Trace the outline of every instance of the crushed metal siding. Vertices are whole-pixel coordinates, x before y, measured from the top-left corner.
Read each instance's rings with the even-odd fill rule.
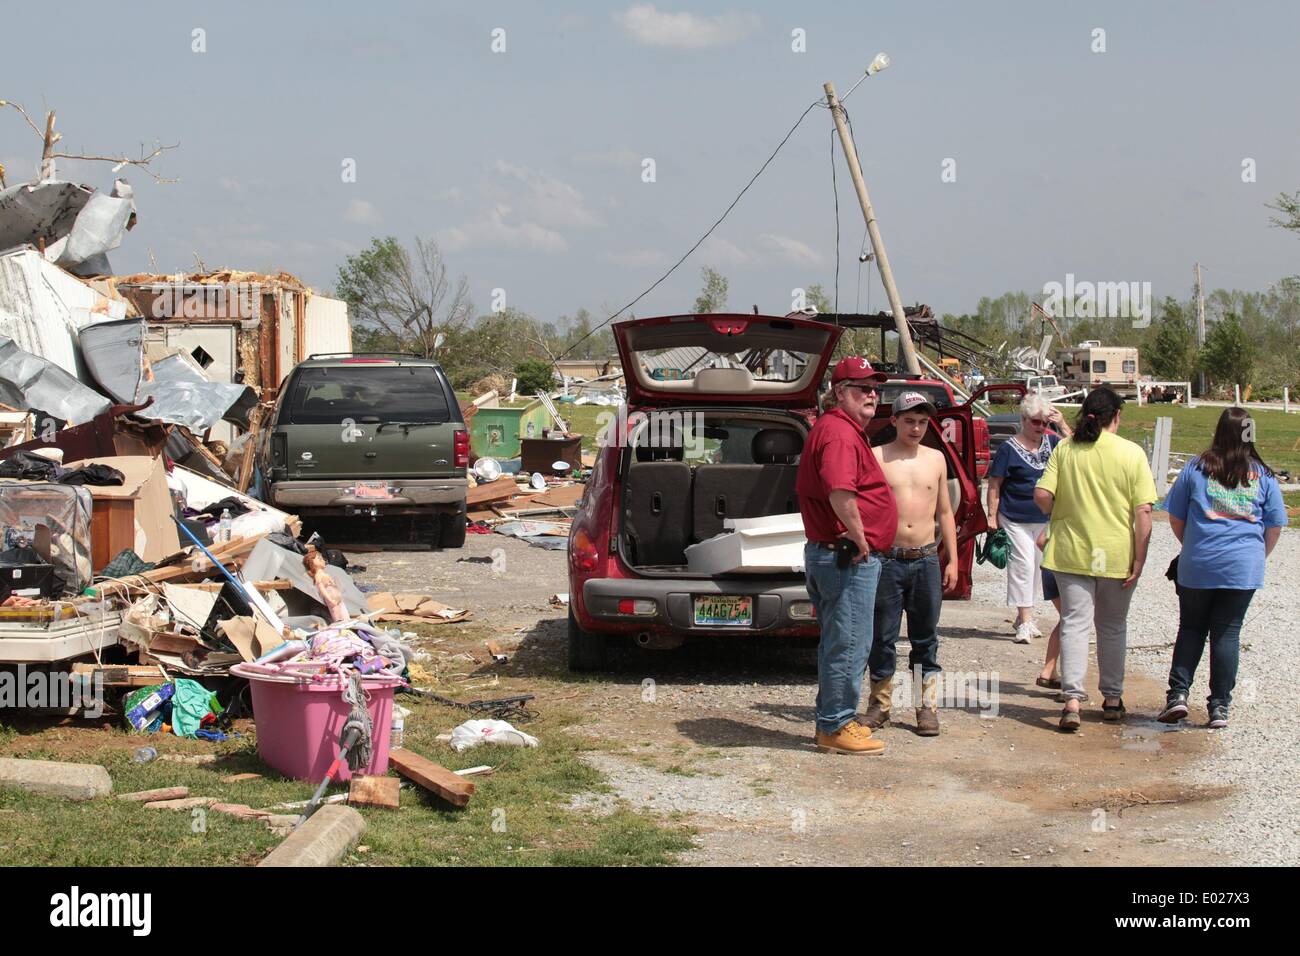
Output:
[[[22,350],[42,357],[74,376],[78,376],[76,338],[81,329],[98,322],[124,318],[126,309],[125,303],[109,299],[47,260],[34,249],[21,249],[0,256],[0,333],[12,339]]]

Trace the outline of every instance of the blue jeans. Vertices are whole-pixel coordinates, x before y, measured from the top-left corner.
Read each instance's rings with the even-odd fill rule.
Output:
[[[908,632],[910,642],[909,669],[914,673],[919,665],[923,677],[942,670],[938,662],[938,638],[937,629],[942,603],[942,579],[939,557],[936,553],[922,558],[907,560],[884,558],[875,600],[874,617],[875,642],[869,654],[870,677],[873,682],[893,677],[896,669],[896,646],[903,614],[907,614]]]
[[[1240,629],[1255,590],[1221,589],[1202,589],[1177,586],[1180,609],[1180,619],[1169,678],[1169,693],[1188,693],[1208,637],[1211,649],[1208,704],[1230,705],[1238,668]]]
[[[880,558],[873,555],[844,569],[836,567],[836,553],[809,542],[805,548],[805,569],[807,588],[815,610],[820,632],[818,651],[818,691],[815,709],[817,730],[833,734],[855,718],[861,695],[862,677],[872,642],[873,607],[881,566]]]

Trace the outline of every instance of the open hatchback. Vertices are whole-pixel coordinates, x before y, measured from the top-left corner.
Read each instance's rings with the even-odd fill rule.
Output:
[[[816,414],[819,392],[843,329],[807,318],[712,314],[649,318],[614,325],[627,391],[627,405],[600,436],[597,460],[573,522],[570,539],[569,664],[575,671],[601,667],[609,638],[623,638],[647,648],[672,648],[689,637],[771,635],[816,639],[818,630],[801,568],[802,545],[787,565],[708,572],[689,550],[735,529],[768,524],[793,528],[796,540],[802,537],[795,483],[799,457]],[[970,410],[964,407],[940,410],[927,437],[949,459],[949,492],[957,508],[961,576],[950,597],[969,597],[972,538],[986,527],[974,480]],[[888,419],[872,423],[868,436],[875,444],[885,438]]]

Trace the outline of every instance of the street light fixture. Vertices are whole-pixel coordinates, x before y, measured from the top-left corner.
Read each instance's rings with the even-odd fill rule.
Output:
[[[868,77],[873,76],[890,66],[892,61],[888,54],[882,51],[876,54],[861,78],[840,98],[840,102],[845,101],[850,96],[860,83]]]

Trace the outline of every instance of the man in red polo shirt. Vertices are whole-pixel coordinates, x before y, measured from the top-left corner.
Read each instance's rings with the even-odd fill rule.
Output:
[[[887,378],[861,357],[841,359],[832,372],[832,389],[835,403],[812,427],[800,460],[796,485],[806,537],[805,570],[808,591],[816,612],[820,633],[818,656],[819,686],[816,704],[816,744],[819,750],[857,755],[882,754],[885,745],[855,719],[872,639],[875,593],[882,566],[876,553],[893,545],[898,515],[890,487],[866,440],[864,429],[876,412],[879,383]]]

